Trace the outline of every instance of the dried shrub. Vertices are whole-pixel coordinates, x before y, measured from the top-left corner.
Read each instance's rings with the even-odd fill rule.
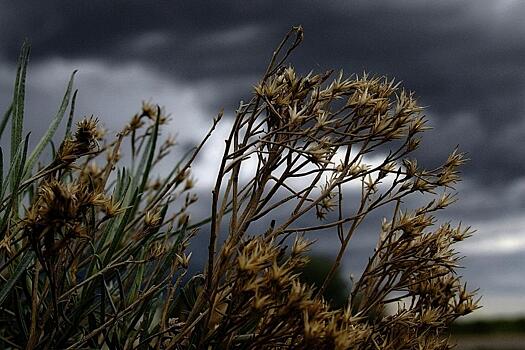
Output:
[[[70,131],[75,96],[70,82],[62,104],[48,131],[31,155],[22,136],[25,73],[28,54],[27,46],[22,50],[12,105],[1,124],[2,133],[11,119],[11,155],[9,171],[2,181],[0,263],[0,338],[3,348],[218,349],[450,349],[447,330],[454,320],[477,309],[477,302],[456,274],[459,259],[453,244],[470,236],[469,228],[436,223],[432,214],[454,202],[453,186],[459,179],[458,167],[465,162],[462,154],[455,150],[441,166],[430,170],[422,168],[411,156],[418,147],[421,133],[427,129],[425,119],[414,95],[387,78],[326,73],[302,76],[284,62],[302,40],[302,28],[293,28],[276,50],[264,76],[255,87],[253,97],[236,111],[212,192],[210,217],[194,223],[189,210],[196,201],[190,167],[223,114],[219,114],[202,143],[183,157],[164,178],[153,178],[154,171],[176,145],[170,137],[161,144],[160,131],[170,118],[163,110],[147,102],[114,139],[106,139],[95,118],[82,119],[74,133]],[[339,266],[351,240],[369,214],[383,208],[391,210],[391,217],[382,222],[376,247],[343,308],[332,308],[321,296]],[[319,289],[301,282],[299,275],[313,242],[307,237],[314,232],[333,235],[338,243],[338,254]],[[187,275],[191,255],[189,241],[195,234],[209,235],[208,258],[202,274]],[[63,119],[67,106],[71,105],[65,137],[48,165],[36,168],[36,162]],[[403,202],[417,195],[428,199],[420,208],[410,209]],[[119,152],[128,147],[130,162],[123,162]],[[370,161],[370,155],[384,155],[381,161]],[[343,199],[354,193],[358,200]],[[248,177],[242,175],[256,168]]]

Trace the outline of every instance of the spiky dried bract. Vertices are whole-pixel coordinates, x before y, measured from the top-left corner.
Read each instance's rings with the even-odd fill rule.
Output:
[[[186,155],[163,179],[155,169],[169,158],[175,144],[171,137],[161,141],[159,130],[169,119],[164,110],[147,101],[113,141],[104,139],[95,118],[82,119],[73,135],[65,138],[52,162],[26,178],[16,194],[4,194],[2,210],[4,231],[1,242],[0,277],[8,283],[1,290],[0,342],[8,348],[226,349],[356,349],[360,350],[451,349],[447,329],[454,320],[477,309],[477,300],[456,274],[460,259],[453,245],[471,235],[470,229],[448,223],[438,224],[434,214],[456,201],[452,191],[465,157],[456,149],[441,166],[426,170],[413,156],[421,141],[420,134],[429,128],[415,97],[388,78],[327,73],[302,75],[283,64],[302,39],[302,28],[294,28],[278,47],[262,80],[255,86],[253,97],[237,109],[212,192],[210,217],[193,223],[189,210],[197,200],[190,168],[195,158],[223,113],[214,120],[212,129],[193,153]],[[378,224],[379,239],[360,278],[354,282],[345,307],[335,308],[321,296],[339,267],[350,244],[365,219],[382,208],[393,213]],[[300,272],[308,261],[308,250],[316,245],[309,234],[330,235],[337,251],[331,267],[318,289],[301,281]],[[187,245],[200,226],[209,236],[205,271],[186,278],[192,260]],[[416,196],[418,204],[428,198],[419,208],[409,208],[410,198]],[[121,150],[132,164],[122,164]],[[29,208],[21,215],[23,204]]]
[[[237,334],[249,332],[251,336],[247,344],[241,345],[251,349],[268,348],[290,348],[343,349],[365,343],[372,330],[366,323],[360,323],[358,319],[351,316],[348,310],[331,310],[327,303],[320,298],[315,297],[315,292],[311,287],[300,282],[297,271],[306,261],[304,253],[309,243],[301,239],[296,240],[292,254],[287,256],[281,246],[277,245],[269,238],[258,236],[243,242],[237,257],[237,262],[228,273],[228,282],[224,287],[218,304],[226,305],[219,321],[212,325],[212,338],[227,339],[239,343],[242,338]]]
[[[345,77],[342,72],[333,79],[331,72],[302,76],[291,66],[271,66],[262,81],[255,86],[253,99],[239,106],[232,131],[228,139],[214,190],[206,285],[193,307],[189,318],[198,324],[190,332],[200,339],[199,346],[232,344],[250,334],[247,348],[275,348],[448,349],[447,328],[453,320],[477,308],[473,294],[466,291],[455,274],[459,259],[452,245],[470,233],[448,225],[436,226],[432,213],[447,207],[454,200],[449,191],[459,179],[458,167],[464,163],[464,156],[456,150],[441,166],[431,170],[421,167],[411,155],[420,145],[420,134],[429,128],[413,93],[407,92],[391,79],[364,74]],[[393,210],[391,222],[386,221],[377,246],[366,269],[355,284],[345,311],[331,309],[320,297],[339,266],[353,237],[367,216],[382,207]],[[317,232],[328,234],[331,229],[340,244],[333,265],[318,291],[300,284],[291,265],[298,259],[297,244],[293,245],[291,255],[281,249],[290,235]],[[426,205],[411,210],[403,207],[404,200],[418,193],[432,197]],[[197,317],[218,305],[225,310],[219,325],[210,321],[210,316]],[[218,234],[226,217],[229,223],[227,240],[219,247]],[[251,238],[256,223],[270,225],[261,238]],[[343,197],[359,196],[357,203],[344,205]],[[258,169],[246,180],[239,176],[247,169]],[[424,291],[416,288],[419,284],[427,286]],[[312,214],[322,221],[315,224]]]

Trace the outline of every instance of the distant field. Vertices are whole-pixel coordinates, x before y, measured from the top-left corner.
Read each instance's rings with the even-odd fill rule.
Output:
[[[525,334],[495,334],[493,335],[462,335],[454,338],[457,344],[457,350],[525,350]]]
[[[525,350],[525,318],[518,318],[516,319],[504,319],[482,320],[456,323],[452,328],[453,337],[458,345],[456,349],[461,350]]]
[[[482,335],[497,334],[521,334],[525,335],[525,318],[517,318],[513,319],[490,319],[455,323],[452,327],[452,333],[457,336],[462,335],[477,335],[484,334]]]

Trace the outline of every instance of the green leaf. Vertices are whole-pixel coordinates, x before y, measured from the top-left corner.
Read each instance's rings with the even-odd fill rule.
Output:
[[[128,294],[128,298],[127,299],[126,304],[130,304],[137,299],[138,294],[141,289],[143,283],[145,272],[145,264],[138,264],[133,271],[131,275],[132,284]],[[144,249],[142,248],[138,256],[138,259],[143,259],[145,254],[144,253]]]
[[[2,305],[4,301],[11,291],[14,286],[23,274],[27,269],[31,263],[33,259],[32,253],[26,253],[21,259],[20,263],[18,265],[8,281],[4,283],[2,287],[0,287],[0,305]]]
[[[67,138],[67,137],[71,136],[71,130],[75,107],[76,103],[76,99],[78,91],[78,88],[74,93],[72,99],[72,101],[70,107],[70,111],[67,124],[66,127],[65,137]]]
[[[22,301],[25,298],[21,296],[22,292],[22,291],[17,288],[13,289],[15,298],[14,296],[17,310],[16,314],[17,322],[18,325],[20,330],[22,331],[22,335],[26,338],[28,337],[29,333],[26,322],[25,323],[24,312],[24,306],[26,306],[26,303]]]
[[[23,144],[23,149],[18,146],[17,152],[14,159],[12,160],[8,174],[8,179],[12,189],[9,200],[9,204],[5,211],[4,216],[0,225],[0,234],[4,234],[6,231],[7,224],[11,215],[14,214],[16,217],[18,214],[18,205],[20,204],[18,200],[19,196],[18,192],[22,177],[22,173],[24,166],[26,158],[30,134],[28,133]],[[5,191],[5,187],[3,187],[1,191]]]
[[[148,141],[148,147],[147,150],[149,151],[144,153],[148,153],[148,157],[143,172],[142,181],[139,190],[141,194],[144,189],[147,181],[149,177],[154,156],[158,137],[160,120],[160,113],[161,115],[160,107],[157,107],[157,117],[154,125],[153,132]],[[141,167],[138,168],[142,171]],[[140,173],[136,174],[139,175]]]
[[[0,138],[2,136],[8,121],[11,115],[12,109],[12,102],[9,107],[2,117],[2,121],[0,123]]]
[[[104,266],[108,264],[111,260],[115,251],[120,244],[125,233],[125,229],[128,223],[133,219],[138,208],[142,193],[147,182],[152,165],[157,141],[160,121],[160,117],[158,117],[155,122],[152,133],[149,136],[146,149],[145,149],[138,167],[135,172],[130,185],[130,191],[126,195],[124,206],[128,208],[122,218],[116,231],[112,232],[106,236],[111,240],[111,244],[104,258]],[[139,178],[141,178],[140,185],[138,182]],[[160,106],[159,108],[158,115],[160,115]],[[131,189],[136,189],[132,192]]]
[[[135,209],[132,207],[128,207],[125,212],[120,222],[118,227],[111,237],[111,244],[108,250],[105,255],[104,260],[103,266],[107,266],[113,257],[113,255],[119,244],[120,244],[123,237],[126,232],[125,229],[127,225],[133,217],[132,215]],[[138,197],[138,193],[139,192],[135,191],[132,196],[132,201]]]
[[[0,203],[2,200],[4,195],[4,191],[3,180],[4,182],[3,176],[4,172],[3,165],[3,150],[1,146],[0,148]]]
[[[17,147],[17,151],[15,155],[11,160],[9,164],[9,167],[6,176],[6,183],[4,183],[2,189],[2,193],[6,193],[8,185],[15,179],[17,175],[16,175],[19,170],[20,158],[22,157],[22,153],[24,148],[22,143]]]
[[[198,298],[198,296],[204,286],[205,282],[205,277],[201,274],[197,274],[192,277],[180,291],[174,302],[170,307],[171,314],[182,315],[186,315],[190,313],[193,306]]]
[[[64,116],[69,102],[73,85],[74,77],[77,71],[75,70],[71,75],[70,79],[60,106],[56,114],[52,120],[50,125],[46,132],[37,145],[29,157],[27,162],[25,168],[24,172],[25,176],[29,176],[34,165],[34,164],[54,135]]]
[[[12,106],[11,135],[11,158],[13,159],[17,152],[19,146],[22,141],[23,125],[24,109],[25,87],[26,75],[30,49],[30,45],[24,41],[21,51],[18,62]]]

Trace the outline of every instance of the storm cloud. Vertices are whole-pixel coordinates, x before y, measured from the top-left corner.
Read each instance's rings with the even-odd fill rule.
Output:
[[[458,144],[471,160],[463,169],[464,182],[458,186],[460,201],[443,218],[473,224],[479,233],[464,247],[467,254],[465,276],[487,294],[487,312],[498,312],[497,304],[509,293],[516,298],[525,293],[525,283],[517,277],[525,250],[525,150],[525,21],[525,2],[474,0],[468,1],[249,1],[100,1],[33,1],[0,1],[0,104],[8,105],[18,50],[25,37],[33,43],[28,92],[28,129],[39,125],[55,111],[70,72],[78,67],[79,113],[100,115],[109,127],[115,129],[137,109],[142,99],[153,99],[174,113],[174,125],[192,123],[191,133],[182,135],[184,142],[192,143],[204,134],[209,121],[221,107],[231,112],[242,98],[246,98],[262,73],[274,47],[293,24],[305,28],[305,41],[289,60],[302,72],[344,69],[345,73],[369,73],[394,77],[418,96],[434,129],[426,135],[418,157],[423,164],[436,165]],[[200,162],[202,179],[199,183],[204,194],[211,180],[205,177],[214,169],[209,152]],[[223,129],[213,141],[219,144]],[[509,275],[516,279],[510,287]]]

